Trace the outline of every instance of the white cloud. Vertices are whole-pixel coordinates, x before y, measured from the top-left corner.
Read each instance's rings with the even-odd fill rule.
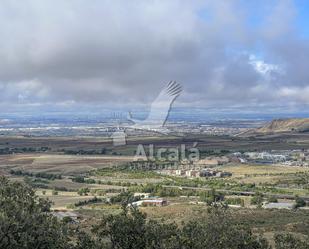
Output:
[[[104,106],[121,105],[125,106],[149,103],[168,80],[178,80],[184,87],[184,93],[175,104],[196,105],[237,106],[261,103],[272,105],[282,105],[280,97],[287,93],[285,89],[294,89],[295,93],[287,95],[291,101],[307,102],[301,91],[296,89],[306,89],[309,77],[308,62],[309,47],[306,42],[298,40],[293,27],[295,8],[292,1],[259,1],[259,5],[271,5],[270,10],[264,14],[262,23],[255,29],[250,26],[248,18],[255,9],[248,8],[244,1],[189,1],[171,0],[143,1],[97,0],[89,2],[68,0],[44,1],[30,0],[19,2],[3,0],[0,4],[0,96],[1,102],[44,103],[104,103]],[[263,50],[263,59],[253,55],[259,49]],[[244,50],[253,52],[242,54]]]
[[[269,74],[275,73],[284,74],[284,72],[282,68],[279,65],[268,63],[260,59],[259,59],[254,55],[250,55],[249,60],[249,64],[251,64],[254,68],[254,69],[265,77],[267,78],[271,75]]]

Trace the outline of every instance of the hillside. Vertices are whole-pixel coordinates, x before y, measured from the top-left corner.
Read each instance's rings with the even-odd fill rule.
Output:
[[[304,118],[298,119],[292,118],[294,119],[276,119],[267,124],[262,127],[248,131],[246,134],[263,134],[270,133],[289,132],[298,132],[296,133],[303,132],[309,132],[309,118]]]

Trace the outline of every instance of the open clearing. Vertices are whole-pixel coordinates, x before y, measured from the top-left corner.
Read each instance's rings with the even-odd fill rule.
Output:
[[[132,157],[126,156],[95,156],[73,155],[40,154],[15,154],[11,155],[0,155],[0,170],[8,171],[12,169],[16,170],[18,169],[24,171],[35,173],[42,172],[57,174],[68,175],[75,175],[89,172],[89,171],[106,167],[111,167],[111,166],[130,161],[132,161]]]
[[[270,176],[284,174],[288,173],[309,172],[309,168],[303,167],[290,166],[274,165],[250,165],[242,164],[244,165],[226,166],[221,166],[217,168],[219,169],[233,173],[233,177],[242,177],[250,175],[257,175]]]

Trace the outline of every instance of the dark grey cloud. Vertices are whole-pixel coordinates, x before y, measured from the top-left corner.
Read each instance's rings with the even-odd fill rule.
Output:
[[[269,6],[260,23],[253,29],[249,17],[256,10],[241,0],[221,1],[182,1],[178,0],[126,1],[115,0],[89,1],[50,1],[28,0],[22,2],[5,0],[0,2],[0,94],[2,102],[9,103],[37,104],[52,103],[103,103],[107,105],[132,105],[145,104],[152,100],[166,82],[172,79],[179,81],[184,87],[184,93],[176,103],[181,106],[242,106],[266,104],[272,105],[308,103],[308,84],[309,72],[306,68],[309,52],[308,42],[299,37],[292,23],[297,13],[293,1],[259,1],[261,6]]]

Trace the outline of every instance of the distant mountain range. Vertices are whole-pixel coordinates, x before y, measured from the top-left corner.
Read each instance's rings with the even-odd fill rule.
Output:
[[[309,118],[293,118],[289,119],[275,119],[272,121],[259,128],[253,129],[250,130],[240,135],[244,135],[265,134],[273,133],[290,132],[300,133],[305,132],[309,132]]]

